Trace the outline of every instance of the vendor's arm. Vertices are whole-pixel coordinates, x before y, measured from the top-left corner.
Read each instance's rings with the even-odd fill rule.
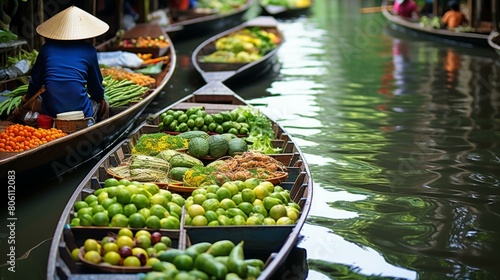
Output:
[[[90,63],[87,84],[88,92],[91,99],[97,102],[101,102],[104,97],[104,89],[102,85],[103,77],[99,66],[96,52],[91,59]]]

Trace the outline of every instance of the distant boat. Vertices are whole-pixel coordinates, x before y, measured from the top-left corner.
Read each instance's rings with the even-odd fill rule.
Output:
[[[488,47],[488,33],[478,32],[461,32],[445,29],[440,29],[422,26],[419,21],[414,21],[406,19],[392,13],[388,8],[387,1],[384,1],[381,6],[383,15],[393,24],[398,27],[407,29],[425,35],[427,35],[439,41],[452,44],[458,44],[472,46]]]
[[[278,22],[274,17],[266,16],[260,16],[233,28],[220,33],[204,41],[193,51],[192,58],[192,62],[195,68],[200,74],[206,82],[216,81],[225,82],[234,81],[250,75],[256,75],[270,69],[274,61],[275,56],[284,40],[284,36],[278,27]],[[279,40],[277,46],[258,59],[250,62],[204,62],[202,58],[216,51],[216,42],[217,40],[244,29],[257,27],[274,34]]]
[[[177,11],[174,19],[170,13],[169,17],[171,23],[163,28],[173,40],[191,38],[195,37],[225,28],[232,27],[242,23],[244,15],[252,6],[254,0],[247,0],[244,4],[236,7],[232,10],[225,12],[205,12],[198,9],[191,9],[184,11]]]
[[[307,13],[310,9],[313,1],[305,1],[304,0],[305,4],[300,6],[292,6],[265,4],[263,0],[259,0],[259,4],[261,7],[263,15],[268,15],[280,18],[296,17]]]

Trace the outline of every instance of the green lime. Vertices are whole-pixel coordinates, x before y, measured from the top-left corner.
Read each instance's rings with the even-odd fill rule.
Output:
[[[112,215],[111,222],[112,226],[119,227],[124,227],[128,226],[128,217],[123,214],[118,213],[113,216]]]
[[[74,209],[76,213],[77,212],[82,208],[89,207],[88,203],[84,201],[76,201],[74,205]]]
[[[108,208],[106,209],[108,212],[108,216],[111,218],[115,216],[117,214],[123,214],[124,210],[122,205],[120,203],[116,203],[116,202],[108,206]]]
[[[99,212],[95,214],[94,214],[92,218],[93,220],[93,224],[96,226],[108,226],[110,220],[109,219],[108,215],[104,212]]]
[[[135,204],[138,209],[147,208],[149,208],[149,200],[147,196],[143,194],[137,193],[139,194],[132,195],[131,202],[131,203]]]
[[[93,194],[91,194],[87,196],[84,200],[89,206],[92,202],[97,201],[97,196]]]
[[[191,225],[196,226],[206,226],[208,225],[208,221],[206,217],[201,215],[199,215],[192,218]]]
[[[133,228],[142,228],[145,226],[146,220],[144,216],[139,213],[135,213],[129,216],[129,226]]]
[[[118,180],[114,178],[109,178],[104,181],[104,186],[105,188],[113,186],[118,186],[120,184]]]
[[[152,215],[146,219],[145,223],[146,227],[153,229],[159,229],[161,227],[160,218],[154,215]]]
[[[133,204],[130,203],[130,204],[125,205],[123,208],[123,214],[128,217],[133,214],[136,213],[137,213],[137,207]]]
[[[80,223],[81,226],[92,226],[93,224],[93,218],[90,214],[84,213],[86,214],[79,215]]]
[[[173,261],[173,264],[180,270],[189,271],[193,269],[193,262],[194,264],[192,257],[186,254],[182,254],[177,256],[176,256]]]

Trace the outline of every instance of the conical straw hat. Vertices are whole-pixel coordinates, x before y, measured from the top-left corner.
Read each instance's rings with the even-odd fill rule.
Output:
[[[87,12],[75,6],[71,6],[55,15],[37,27],[36,30],[41,36],[48,38],[59,40],[78,40],[96,37],[106,32],[109,28],[108,24]]]

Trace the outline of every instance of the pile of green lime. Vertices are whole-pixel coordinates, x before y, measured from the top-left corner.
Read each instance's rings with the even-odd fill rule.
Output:
[[[119,180],[113,178],[109,178],[104,181],[104,186],[93,193],[88,195],[82,200],[74,202],[74,211],[70,226],[87,226],[120,227],[160,229],[179,229],[182,210],[185,200],[182,196],[164,189],[160,189],[156,184],[150,183],[143,183],[131,181],[125,179]]]
[[[99,241],[95,239],[91,238],[85,240],[82,253],[85,260],[94,264],[104,264],[128,267],[151,267],[156,263],[160,262],[157,256],[168,250],[172,250],[172,242],[171,238],[158,232],[151,232],[144,230],[138,230],[135,234],[128,228],[122,228],[115,234],[108,235],[104,237]],[[75,261],[80,261],[78,254],[81,248],[76,248],[72,250],[72,255]]]
[[[234,181],[226,182],[220,186],[218,185],[210,185],[194,190],[190,196],[186,198],[184,206],[186,210],[185,215],[185,225],[192,226],[217,226],[240,225],[281,225],[294,224],[300,216],[300,206],[291,199],[289,191],[278,185],[274,186],[272,183],[253,178],[242,181]]]

